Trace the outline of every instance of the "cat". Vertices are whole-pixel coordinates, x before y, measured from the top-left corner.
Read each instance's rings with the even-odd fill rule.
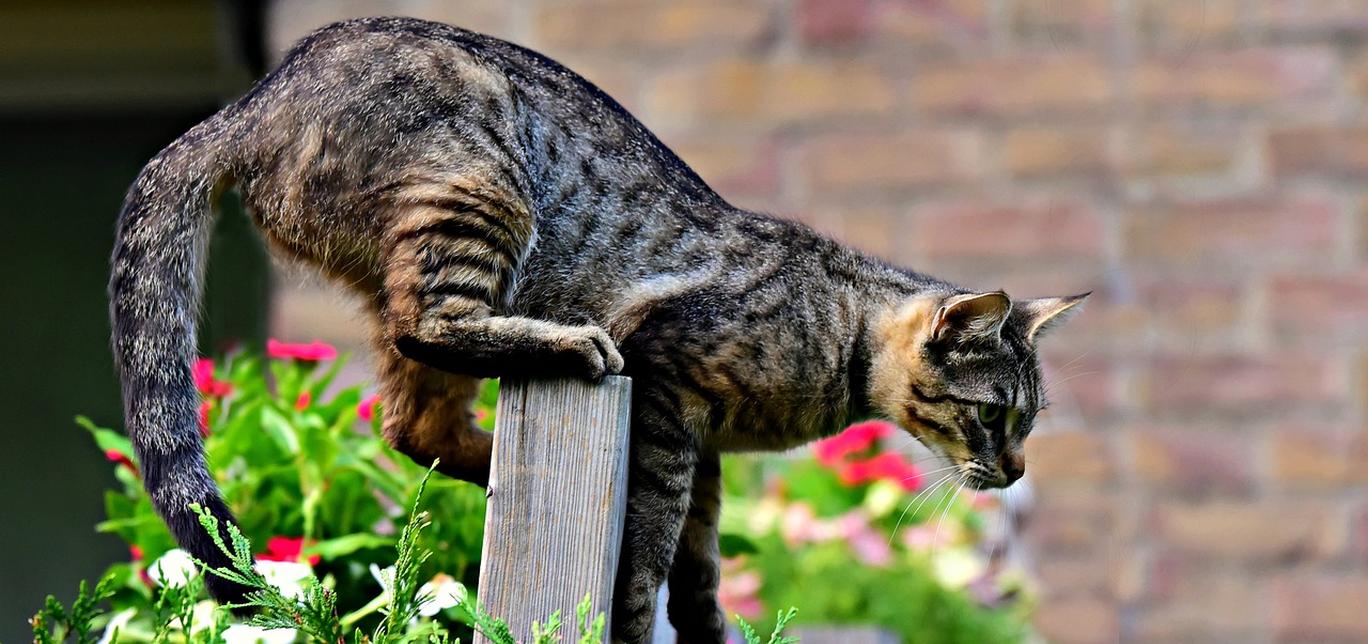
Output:
[[[611,622],[615,639],[635,643],[649,640],[658,587],[669,580],[668,614],[685,642],[721,642],[726,624],[717,602],[720,452],[787,449],[833,433],[854,420],[879,415],[897,422],[953,465],[972,488],[1008,486],[1023,474],[1022,445],[1044,403],[1035,341],[1081,303],[1086,295],[1013,301],[1003,292],[973,291],[867,257],[797,224],[733,208],[621,106],[586,80],[540,54],[491,37],[416,19],[368,18],[327,25],[303,39],[249,93],[176,139],[141,169],[121,208],[109,287],[115,356],[123,387],[126,420],[152,501],[184,549],[213,566],[227,564],[186,506],[197,502],[225,522],[233,520],[208,471],[197,427],[197,394],[191,377],[197,311],[213,202],[220,191],[236,185],[258,228],[278,254],[312,265],[360,297],[372,317],[386,441],[423,466],[440,457],[443,474],[486,485],[492,438],[474,426],[470,405],[480,378],[518,376],[600,378],[617,372],[633,378],[628,510]],[[211,591],[219,600],[238,599],[243,589],[211,577]]]

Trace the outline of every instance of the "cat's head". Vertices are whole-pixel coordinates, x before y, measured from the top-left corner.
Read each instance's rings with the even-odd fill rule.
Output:
[[[885,316],[874,330],[876,340],[870,379],[871,402],[888,417],[902,425],[919,440],[958,468],[971,488],[1006,487],[1025,474],[1024,441],[1031,430],[1036,414],[1045,406],[1044,389],[1035,345],[1041,334],[1064,320],[1088,295],[1013,301],[1003,292],[934,295],[913,298]]]

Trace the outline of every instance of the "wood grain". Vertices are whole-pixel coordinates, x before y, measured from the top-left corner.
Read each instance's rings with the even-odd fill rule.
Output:
[[[592,597],[594,613],[610,611],[625,512],[631,379],[611,376],[597,385],[575,380],[503,381],[497,406],[495,437],[478,597],[489,613],[506,620],[517,638],[530,640],[532,622],[544,622],[553,611],[561,610],[566,640],[574,640],[574,606],[588,594]]]

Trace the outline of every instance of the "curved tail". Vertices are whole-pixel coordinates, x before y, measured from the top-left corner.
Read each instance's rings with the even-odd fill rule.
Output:
[[[109,288],[115,362],[122,382],[125,421],[152,502],[183,549],[210,566],[228,565],[227,557],[218,549],[188,506],[195,502],[212,512],[224,527],[233,520],[208,469],[198,425],[199,398],[190,369],[196,354],[196,326],[207,244],[213,221],[212,196],[216,184],[227,175],[220,114],[186,133],[151,160],[141,172],[126,197],[120,213]],[[244,588],[209,575],[205,581],[218,601],[240,601]]]

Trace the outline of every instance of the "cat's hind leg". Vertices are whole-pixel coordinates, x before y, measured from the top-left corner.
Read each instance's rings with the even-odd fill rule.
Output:
[[[425,468],[439,458],[438,471],[448,476],[486,486],[489,478],[493,434],[477,428],[471,406],[479,391],[479,379],[469,376],[446,373],[404,357],[392,349],[382,349],[377,361],[383,418],[382,434],[391,446]]]
[[[667,390],[637,385],[633,391],[632,435],[629,466],[627,510],[615,591],[612,627],[614,640],[633,644],[650,641],[655,614],[656,596],[672,565],[690,504],[694,470],[698,456],[698,438],[683,422],[677,395]]]
[[[542,320],[502,314],[521,261],[533,239],[532,221],[529,212],[498,199],[485,200],[460,190],[448,198],[406,205],[387,234],[381,312],[386,340],[402,355],[448,372],[484,377],[528,375],[543,376],[576,376],[595,380],[621,370],[624,362],[611,338],[600,327],[563,325]]]
[[[689,644],[719,644],[725,640],[725,619],[718,602],[717,592],[720,579],[720,557],[718,539],[718,523],[721,504],[721,469],[717,453],[705,453],[700,457],[695,469],[691,500],[669,575],[668,615],[677,632],[679,642]]]

